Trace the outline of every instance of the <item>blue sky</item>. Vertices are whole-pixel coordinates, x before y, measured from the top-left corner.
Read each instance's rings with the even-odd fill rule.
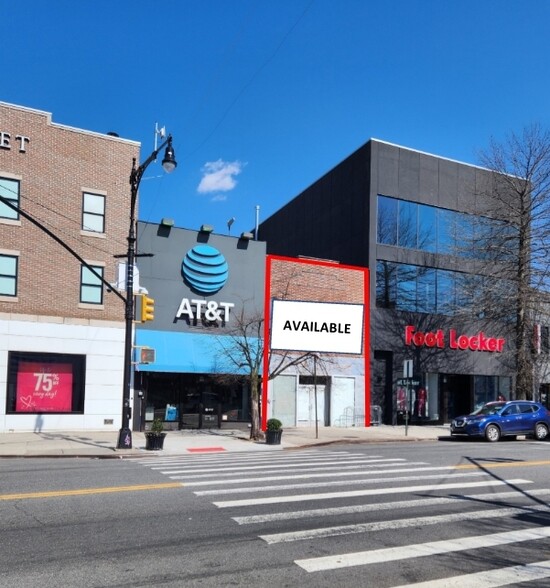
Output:
[[[145,0],[0,0],[0,17],[2,46],[0,100],[53,113],[54,122],[98,132],[115,131],[122,137],[142,142],[142,161],[153,151],[155,122],[172,133],[179,167],[168,177],[159,165],[150,165],[142,181],[140,219],[156,222],[163,217],[173,217],[177,226],[196,229],[203,223],[213,224],[217,233],[228,234],[227,220],[235,216],[231,235],[253,228],[258,204],[262,221],[372,137],[473,164],[492,136],[498,140],[536,121],[549,128],[550,62],[549,40],[550,4],[547,0],[232,0],[183,0],[168,2]]]

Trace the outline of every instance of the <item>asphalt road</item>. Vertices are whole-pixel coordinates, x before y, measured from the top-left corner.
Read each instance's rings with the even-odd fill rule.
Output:
[[[127,460],[45,459],[0,459],[0,587],[50,587],[233,586],[314,587],[367,586],[377,588],[436,588],[501,586],[542,587],[550,586],[549,442],[520,441],[491,444],[483,442],[443,442],[359,444],[269,453],[236,453],[184,456],[158,456]]]

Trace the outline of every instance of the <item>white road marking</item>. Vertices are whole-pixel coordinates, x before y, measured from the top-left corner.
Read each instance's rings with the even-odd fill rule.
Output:
[[[306,518],[326,517],[386,510],[402,509],[411,508],[416,509],[421,507],[448,504],[459,502],[467,504],[471,501],[479,501],[493,506],[495,501],[519,497],[518,491],[510,491],[512,492],[489,493],[429,498],[413,500],[379,503],[372,503],[353,506],[348,506],[274,513],[255,515],[232,517],[234,521],[241,525],[252,524],[262,524],[268,522],[273,522]],[[529,497],[544,496],[550,495],[550,489],[529,490]]]
[[[384,477],[370,479],[329,481],[268,486],[242,488],[231,488],[197,491],[193,493],[198,496],[225,495],[230,494],[245,493],[253,491],[254,493],[263,492],[271,492],[283,490],[291,490],[309,488],[318,488],[344,486],[361,485],[382,483],[401,482],[419,480],[428,480],[441,479],[441,474],[420,476],[418,475],[412,476]],[[476,472],[455,473],[449,476],[453,478],[472,477],[486,477],[491,474],[485,472],[474,471]],[[364,475],[372,474],[370,471]]]
[[[180,470],[171,471],[171,472],[166,471],[161,473],[182,474],[186,474],[191,475],[201,473],[207,473],[216,474],[225,471],[239,472],[264,470],[277,468],[278,464],[266,463],[267,464],[237,467],[227,466],[213,466],[206,469],[199,466],[200,469],[191,468]],[[343,465],[356,464],[366,464],[373,463],[374,460],[356,459],[351,460],[329,461],[324,462],[320,461],[311,462],[295,462],[283,464],[285,469],[298,468],[302,469],[310,465],[327,467],[326,466],[342,467]],[[161,468],[150,468],[153,469],[165,469],[166,465]],[[381,461],[388,461],[386,460],[378,460]]]
[[[515,484],[528,484],[533,482],[528,480],[518,479],[511,480],[499,480],[462,483],[452,483],[427,485],[409,486],[374,489],[366,489],[344,492],[335,492],[315,494],[307,494],[287,496],[256,498],[228,501],[214,502],[213,504],[219,508],[246,507],[250,506],[318,500],[338,499],[354,497],[393,494],[423,491],[437,491],[458,488],[485,487]]]
[[[366,455],[362,453],[346,451],[321,451],[317,449],[301,450],[298,452],[290,452],[276,453],[268,452],[264,453],[260,452],[251,452],[247,450],[239,452],[221,453],[191,454],[177,455],[153,456],[133,459],[135,462],[147,465],[177,462],[185,463],[189,462],[193,463],[204,462],[228,462],[235,461],[239,462],[246,461],[302,459],[306,457],[334,458],[339,456],[347,457],[381,458],[384,456],[378,455]]]
[[[172,459],[165,461],[160,461],[148,465],[153,465],[152,469],[157,470],[166,467],[191,467],[230,466],[234,465],[241,466],[245,466],[250,464],[289,463],[298,461],[321,462],[328,460],[334,461],[336,459],[344,461],[357,459],[377,461],[407,461],[403,458],[385,458],[382,456],[368,456],[360,454],[348,454],[344,455],[322,454],[281,454],[280,452],[276,454],[264,454],[257,456],[242,456],[236,457],[231,454],[195,454],[183,459]]]
[[[448,553],[480,549],[528,541],[534,541],[550,538],[550,526],[519,530],[486,535],[463,537],[454,539],[409,545],[359,552],[314,558],[295,560],[296,564],[308,572],[315,572],[367,565],[378,563],[384,563]],[[471,588],[475,587],[471,584],[462,584]]]
[[[532,581],[550,577],[550,560],[546,560],[537,562],[497,569],[489,570],[481,572],[450,577],[429,581],[398,586],[393,588],[496,588],[513,584]]]
[[[354,466],[342,472],[340,467],[336,472],[331,471],[324,473],[325,468],[314,468],[316,470],[321,469],[321,473],[292,474],[275,476],[238,478],[229,480],[225,479],[217,479],[213,480],[210,476],[197,476],[200,477],[209,477],[209,480],[192,481],[186,481],[197,477],[177,476],[170,476],[171,479],[186,479],[185,486],[192,487],[216,485],[239,484],[247,484],[259,482],[268,482],[299,479],[338,477],[369,475],[406,472],[430,469],[437,470],[441,468],[416,468],[402,469],[400,464],[395,464],[395,469],[380,470],[365,472],[364,469],[378,468],[387,466],[384,464],[375,464],[377,465]],[[426,462],[410,462],[406,465],[424,464]],[[232,473],[224,473],[223,476],[228,477],[235,475]],[[308,472],[314,471],[313,469],[309,469]]]
[[[401,529],[413,527],[421,527],[438,524],[455,523],[470,520],[501,518],[522,514],[533,514],[537,512],[544,512],[548,514],[550,510],[548,506],[532,506],[530,507],[520,507],[502,508],[455,513],[375,522],[349,525],[344,525],[299,531],[263,535],[259,537],[269,544],[281,543],[338,536],[393,529]]]

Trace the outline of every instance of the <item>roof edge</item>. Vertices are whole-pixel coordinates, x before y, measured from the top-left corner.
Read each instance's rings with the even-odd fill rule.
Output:
[[[0,107],[4,107],[25,112],[32,114],[43,116],[47,119],[47,124],[53,127],[73,132],[81,133],[101,138],[105,138],[141,147],[141,142],[133,140],[98,132],[53,122],[52,117],[52,113],[28,107],[0,101]]]

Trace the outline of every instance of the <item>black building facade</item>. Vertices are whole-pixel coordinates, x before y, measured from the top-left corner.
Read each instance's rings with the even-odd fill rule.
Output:
[[[370,140],[260,225],[259,234],[270,254],[322,258],[370,268],[371,378],[371,403],[381,409],[383,423],[415,422],[446,423],[457,414],[467,412],[483,402],[513,395],[513,341],[504,321],[495,319],[489,308],[475,300],[480,287],[490,287],[497,305],[500,285],[481,273],[477,246],[479,228],[504,219],[488,218],[488,202],[493,176],[488,170],[376,140]]]

